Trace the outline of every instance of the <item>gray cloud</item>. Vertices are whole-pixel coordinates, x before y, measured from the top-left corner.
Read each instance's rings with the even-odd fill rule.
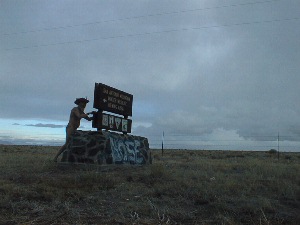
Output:
[[[88,97],[91,101],[88,105],[86,111],[92,111],[93,90],[95,82],[100,82],[130,93],[134,95],[133,114],[134,133],[148,136],[161,134],[163,130],[168,133],[198,135],[216,135],[216,131],[233,132],[245,138],[249,136],[258,137],[280,133],[290,140],[300,140],[299,122],[300,108],[298,103],[300,77],[299,73],[300,65],[299,20],[285,20],[298,17],[300,2],[288,0],[289,1],[266,1],[262,3],[243,5],[238,1],[235,6],[222,7],[219,1],[170,1],[119,1],[117,5],[109,1],[70,2],[66,1],[42,1],[26,3],[10,1],[1,2],[0,24],[4,35],[0,36],[0,86],[1,106],[0,117],[8,119],[38,119],[54,120],[66,124],[74,101],[78,97]],[[50,124],[27,124],[33,126],[53,126]],[[67,27],[71,25],[86,24],[91,21],[90,25]],[[168,30],[179,30],[176,32],[162,32]],[[60,29],[46,29],[54,27],[64,27]],[[189,9],[203,9],[195,12]],[[147,124],[146,128],[138,124]],[[168,14],[164,12],[179,12]],[[192,28],[207,27],[202,29]]]
[[[39,138],[23,138],[8,136],[1,136],[0,134],[0,145],[41,145],[58,146],[63,145],[64,141],[60,140],[53,139],[51,140]]]
[[[39,123],[37,124],[26,124],[25,126],[40,127],[55,128],[61,128],[65,127],[65,125],[61,125],[51,124],[45,124]]]

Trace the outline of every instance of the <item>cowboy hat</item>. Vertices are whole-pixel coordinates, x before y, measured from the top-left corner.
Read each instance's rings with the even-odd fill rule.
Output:
[[[90,101],[86,98],[75,98],[77,99],[73,102],[77,105],[82,102],[84,103],[88,103]]]

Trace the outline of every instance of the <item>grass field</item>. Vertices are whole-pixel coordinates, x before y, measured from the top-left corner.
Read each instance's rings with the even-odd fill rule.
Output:
[[[267,152],[166,150],[163,157],[159,150],[153,150],[154,161],[152,165],[139,166],[125,165],[71,165],[51,162],[59,147],[31,146],[10,146],[0,145],[0,224],[6,225],[23,224],[174,224],[300,224],[300,153],[282,153],[278,161],[277,154]]]

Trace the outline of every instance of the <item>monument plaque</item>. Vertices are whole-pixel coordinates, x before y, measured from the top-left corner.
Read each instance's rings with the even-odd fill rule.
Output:
[[[127,93],[111,87],[103,84],[101,83],[95,83],[94,98],[94,103],[93,107],[100,110],[105,111],[111,112],[117,114],[125,116],[125,117],[132,116],[132,111],[133,95]]]

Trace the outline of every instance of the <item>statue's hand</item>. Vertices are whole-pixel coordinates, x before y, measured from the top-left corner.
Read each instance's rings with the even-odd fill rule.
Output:
[[[85,113],[88,115],[90,115],[96,112],[93,111],[91,112]]]

